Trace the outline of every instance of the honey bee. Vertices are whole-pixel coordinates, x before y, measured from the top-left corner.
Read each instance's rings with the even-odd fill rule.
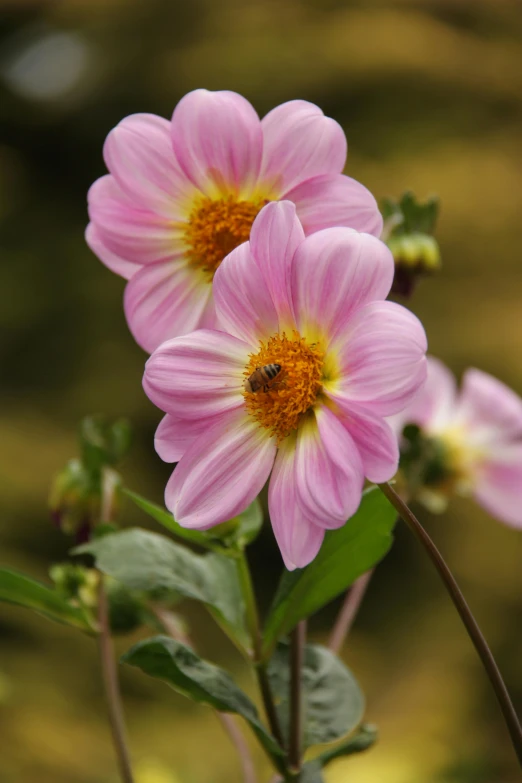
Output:
[[[262,389],[264,392],[268,391],[271,383],[279,376],[282,371],[282,366],[278,364],[269,364],[258,368],[245,380],[244,385],[245,391],[251,393],[255,393]]]

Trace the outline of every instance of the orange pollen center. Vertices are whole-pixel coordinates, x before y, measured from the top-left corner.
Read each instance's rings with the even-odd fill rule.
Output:
[[[245,402],[248,411],[260,425],[269,430],[277,437],[278,443],[298,427],[301,418],[315,403],[321,391],[322,386],[324,353],[318,344],[310,344],[295,331],[289,339],[285,333],[273,335],[266,342],[260,341],[259,352],[250,355],[248,364],[244,372],[245,380],[250,379],[255,371],[274,363],[281,366],[280,373],[256,392],[244,391]]]
[[[188,247],[188,258],[192,264],[206,273],[211,281],[215,272],[223,259],[235,248],[249,239],[251,226],[258,213],[268,201],[264,200],[250,201],[240,200],[230,197],[214,200],[207,198],[200,200],[190,214],[184,233],[184,240]]]

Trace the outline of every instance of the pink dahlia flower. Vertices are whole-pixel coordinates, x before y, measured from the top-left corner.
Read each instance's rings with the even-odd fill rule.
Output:
[[[454,376],[443,363],[432,357],[428,357],[428,372],[426,384],[409,408],[397,416],[393,426],[401,432],[406,424],[417,424],[423,437],[428,438],[437,446],[441,461],[439,480],[425,486],[419,497],[435,510],[442,509],[452,491],[471,496],[495,517],[513,526],[522,527],[522,399],[505,385],[490,375],[477,369],[468,369],[463,376],[462,387],[458,393]]]
[[[175,108],[171,122],[151,114],[130,115],[109,133],[104,148],[105,161],[110,173],[94,182],[88,196],[90,221],[85,237],[90,247],[110,269],[128,279],[124,304],[128,324],[137,342],[149,352],[166,339],[215,324],[211,280],[226,254],[248,239],[253,221],[266,202],[283,199],[294,202],[306,235],[331,226],[347,226],[379,236],[383,222],[373,195],[358,182],[341,174],[346,161],[347,143],[341,127],[314,105],[298,99],[278,106],[261,120],[249,102],[237,93],[197,90],[186,95]]]
[[[214,296],[219,331],[203,329],[165,342],[148,358],[143,385],[150,400],[167,413],[156,433],[156,450],[165,461],[180,461],[166,487],[166,504],[181,525],[204,530],[239,514],[258,494],[270,475],[269,508],[274,532],[287,568],[303,567],[315,557],[327,529],[340,527],[359,508],[364,478],[381,483],[395,474],[398,461],[397,439],[384,417],[402,409],[411,401],[425,379],[426,336],[419,320],[403,307],[385,300],[393,281],[394,263],[389,249],[375,237],[346,228],[329,228],[306,237],[293,204],[287,201],[267,205],[253,222],[250,240],[228,255],[214,277]]]

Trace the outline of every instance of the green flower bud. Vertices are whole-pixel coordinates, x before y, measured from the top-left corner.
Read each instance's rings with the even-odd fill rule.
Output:
[[[382,207],[384,222],[383,237],[391,251],[395,262],[395,274],[392,291],[403,296],[410,296],[419,278],[437,272],[441,267],[441,259],[439,245],[432,235],[438,214],[438,200],[433,198],[422,204],[410,193],[406,193],[398,203],[388,199],[383,202]]]
[[[52,517],[58,527],[67,534],[74,535],[81,540],[88,538],[88,534],[93,524],[99,519],[101,504],[101,492],[97,483],[79,459],[72,459],[67,464],[55,477],[52,483],[49,498],[49,503]]]

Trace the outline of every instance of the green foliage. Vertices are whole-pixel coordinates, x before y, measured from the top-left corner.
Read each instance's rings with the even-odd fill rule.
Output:
[[[154,503],[129,490],[124,490],[124,494],[148,515],[165,527],[177,537],[207,549],[218,552],[224,552],[228,548],[241,550],[255,539],[261,528],[263,520],[263,514],[261,505],[257,497],[243,513],[231,520],[206,531],[191,530],[183,527],[176,522],[170,512]]]
[[[420,202],[411,191],[406,191],[398,202],[387,197],[381,200],[381,210],[384,220],[391,223],[391,234],[395,236],[418,233],[432,235],[435,230],[440,208],[440,199],[434,195],[424,202]]]
[[[217,553],[197,555],[162,535],[135,528],[102,537],[76,548],[74,554],[90,554],[94,556],[98,568],[132,590],[145,592],[159,600],[179,595],[204,603],[218,622],[241,647],[248,645],[249,641],[244,622],[244,604],[239,584],[236,560]]]
[[[168,637],[159,636],[141,642],[134,646],[122,657],[122,661],[139,668],[148,675],[166,682],[178,692],[197,702],[207,704],[219,711],[238,714],[248,722],[260,742],[270,755],[282,756],[283,752],[275,740],[267,731],[260,720],[256,707],[237,685],[226,671],[202,659],[189,647]]]
[[[87,470],[93,473],[99,473],[104,466],[109,465],[113,466],[120,462],[130,449],[132,436],[130,423],[125,419],[119,419],[110,423],[101,417],[95,416],[84,417],[81,423],[79,432],[82,461]]]
[[[323,768],[335,759],[351,755],[365,751],[374,745],[378,738],[378,731],[376,726],[369,724],[362,724],[354,735],[344,742],[341,743],[335,747],[324,752],[319,756],[318,760]]]
[[[0,572],[0,600],[30,609],[52,620],[79,628],[85,631],[92,631],[93,629],[86,612],[81,608],[73,606],[68,602],[67,598],[58,591],[51,588],[18,572],[2,568]]]
[[[327,533],[319,554],[308,567],[290,572],[285,571],[282,578],[267,621],[264,637],[264,654],[269,656],[279,638],[287,634],[299,621],[308,617],[345,590],[362,574],[371,568],[384,557],[392,543],[392,534],[396,513],[387,501],[375,487],[365,493],[358,511],[343,527]]]
[[[324,783],[324,778],[322,774],[322,768],[320,762],[315,760],[305,764],[299,777],[299,783]]]
[[[303,700],[304,730],[303,743],[305,748],[315,745],[332,742],[348,734],[360,723],[364,712],[364,697],[359,686],[351,673],[338,657],[326,648],[318,645],[306,645],[301,677]],[[284,736],[288,739],[289,725],[289,713],[290,673],[289,648],[287,644],[279,644],[269,663],[268,672]]]

